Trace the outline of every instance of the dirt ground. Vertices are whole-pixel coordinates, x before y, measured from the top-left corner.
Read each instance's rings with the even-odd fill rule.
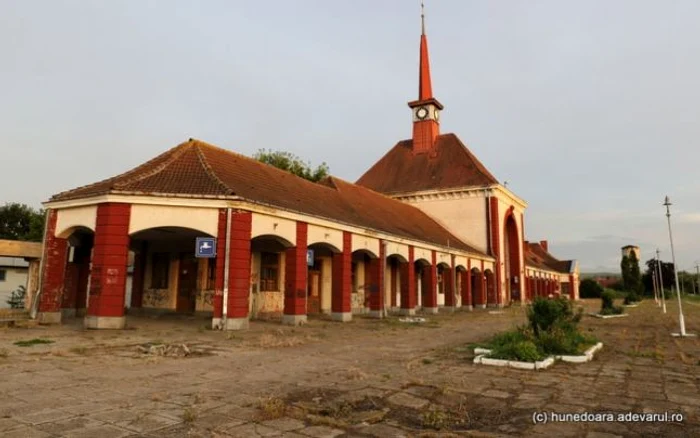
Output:
[[[303,327],[286,327],[277,322],[253,321],[248,331],[226,332],[208,330],[209,320],[191,317],[129,317],[127,331],[84,331],[78,319],[57,327],[0,328],[0,435],[4,437],[180,437],[244,437],[267,436],[302,437],[521,436],[573,436],[596,437],[625,436],[700,436],[700,339],[692,338],[676,339],[669,334],[677,329],[677,307],[670,299],[666,316],[651,300],[628,310],[629,317],[605,320],[585,316],[581,327],[598,337],[605,345],[591,363],[578,364],[557,363],[546,371],[526,371],[473,364],[470,344],[488,339],[489,335],[525,322],[524,308],[515,307],[499,311],[484,310],[427,315],[425,324],[401,323],[396,316],[381,321],[357,316],[351,323],[338,323],[316,317]],[[535,413],[631,413],[682,414],[682,421],[554,421],[550,414],[547,424],[532,424]],[[700,333],[700,304],[690,302],[685,307],[687,330]],[[14,342],[44,339],[53,343],[18,346]],[[591,312],[599,301],[584,302]]]

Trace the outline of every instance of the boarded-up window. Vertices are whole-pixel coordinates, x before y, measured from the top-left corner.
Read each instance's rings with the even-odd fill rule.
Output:
[[[151,286],[150,284],[151,289],[168,289],[169,270],[170,264],[170,258],[168,253],[152,253]]]
[[[352,261],[351,266],[351,279],[352,293],[357,293],[358,291],[357,276],[357,263]]]
[[[6,281],[6,270],[0,270],[0,281]]]
[[[261,257],[260,286],[260,291],[279,291],[279,253],[262,252]]]

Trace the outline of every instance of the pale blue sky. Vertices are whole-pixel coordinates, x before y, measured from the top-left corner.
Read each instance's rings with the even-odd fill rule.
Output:
[[[131,168],[192,136],[248,155],[261,148],[288,150],[316,163],[326,161],[335,175],[353,181],[398,141],[411,135],[411,115],[405,103],[417,97],[417,68],[420,25],[419,0],[175,1],[118,1],[0,0],[0,131],[3,136],[0,202],[18,201],[37,206],[54,193],[102,179]],[[700,186],[698,182],[700,121],[700,26],[700,1],[427,0],[427,19],[434,92],[446,107],[441,118],[442,132],[455,132],[497,177],[528,202],[525,233],[530,240],[549,239],[552,251],[563,258],[579,258],[584,269],[617,269],[620,246],[638,243],[646,261],[657,246],[671,259],[662,200],[666,193],[672,197],[678,266],[687,270],[700,258]]]

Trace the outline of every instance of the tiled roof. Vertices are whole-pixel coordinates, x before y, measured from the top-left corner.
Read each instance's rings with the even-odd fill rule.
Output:
[[[486,168],[466,147],[455,134],[444,134],[437,137],[435,147],[435,153],[426,153],[416,154],[412,152],[412,140],[405,140],[398,143],[358,180],[357,184],[381,193],[394,194],[453,188],[490,186],[499,182]]]
[[[569,273],[571,268],[572,260],[563,261],[559,260],[554,257],[538,243],[534,243],[526,242],[524,246],[525,264],[528,266],[540,269],[559,272],[562,273]]]
[[[419,209],[370,190],[331,176],[317,184],[245,156],[196,140],[190,140],[125,173],[100,182],[57,194],[49,201],[60,201],[83,198],[110,193],[122,193],[146,195],[186,195],[206,197],[217,196],[238,196],[249,201],[386,233],[443,246],[448,246],[477,254],[484,254],[460,240]]]

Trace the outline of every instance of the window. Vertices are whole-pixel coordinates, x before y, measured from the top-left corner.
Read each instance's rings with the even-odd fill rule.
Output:
[[[0,281],[6,281],[6,270],[0,270]]]
[[[151,289],[168,289],[170,258],[168,253],[152,253],[151,278]]]
[[[259,291],[278,291],[279,287],[278,283],[279,279],[279,253],[273,253],[263,252],[261,255],[260,284]]]

